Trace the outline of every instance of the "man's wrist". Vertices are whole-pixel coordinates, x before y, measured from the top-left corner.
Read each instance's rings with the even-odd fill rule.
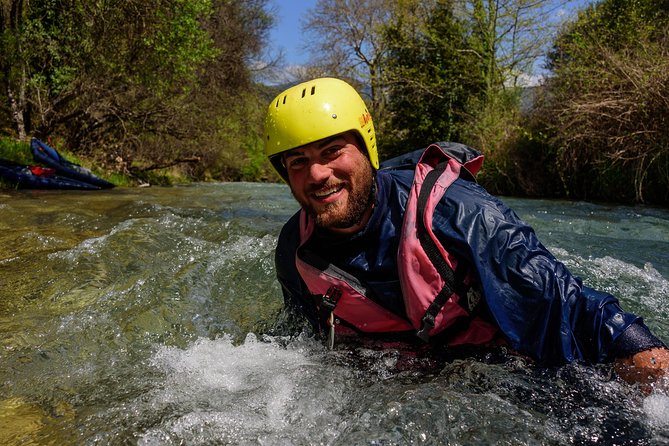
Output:
[[[636,354],[642,352],[656,348],[666,348],[666,345],[659,339],[653,335],[650,331],[641,321],[637,321],[629,326],[614,342],[612,354],[613,358],[626,358],[631,357]]]

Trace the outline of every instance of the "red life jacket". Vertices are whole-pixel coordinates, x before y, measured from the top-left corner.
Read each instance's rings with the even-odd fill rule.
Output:
[[[404,217],[398,254],[398,271],[407,317],[395,314],[376,302],[367,286],[346,272],[324,261],[312,253],[302,249],[314,230],[313,220],[303,211],[300,216],[300,232],[301,242],[296,253],[296,265],[301,277],[312,294],[322,314],[328,314],[337,334],[350,334],[355,331],[364,334],[386,334],[402,332],[412,332],[425,341],[436,335],[447,333],[446,340],[447,345],[472,344],[486,344],[493,340],[498,330],[494,325],[473,314],[481,297],[472,289],[475,279],[442,245],[432,231],[432,219],[435,208],[448,187],[460,176],[473,180],[473,176],[480,168],[484,158],[480,155],[462,164],[444,152],[439,145],[431,145],[425,151],[415,168],[414,180],[409,194]]]

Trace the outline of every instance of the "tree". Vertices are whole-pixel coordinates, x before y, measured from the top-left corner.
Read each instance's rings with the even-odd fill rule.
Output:
[[[471,70],[477,64],[478,58],[470,48],[464,23],[456,18],[452,1],[437,0],[430,2],[404,2],[405,8],[397,13],[384,32],[388,50],[383,63],[388,90],[388,108],[385,141],[381,141],[384,155],[389,156],[439,140],[459,140],[461,136],[461,126],[466,119],[467,107],[472,98],[480,96],[484,90],[484,80],[479,70]]]
[[[1,16],[3,36],[3,82],[11,104],[11,97],[25,97],[24,102],[16,101],[15,118],[22,114],[24,124],[31,124],[22,130],[20,118],[15,120],[19,137],[32,130],[39,135],[50,134],[56,126],[77,121],[80,129],[88,134],[115,121],[131,118],[139,112],[145,120],[148,113],[121,107],[145,103],[148,96],[158,97],[195,76],[199,64],[214,55],[210,40],[199,26],[199,20],[211,13],[211,3],[204,0],[180,0],[171,2],[127,0],[114,3],[73,0],[57,4],[47,0],[22,1],[12,0],[9,18],[6,13]],[[128,20],[137,16],[141,20]]]
[[[362,94],[368,94],[370,111],[376,116],[382,116],[385,101],[383,90],[384,81],[382,61],[385,55],[387,47],[383,32],[384,27],[392,17],[395,6],[398,2],[390,0],[318,0],[314,8],[308,12],[304,28],[308,34],[312,36],[310,51],[312,55],[312,64],[318,67],[319,74],[326,74],[351,80],[365,87]]]
[[[5,100],[2,104],[2,114],[9,116],[15,127],[19,139],[26,139],[26,121],[29,117],[27,113],[26,87],[27,77],[26,68],[20,57],[24,47],[23,36],[21,30],[25,19],[24,4],[23,0],[3,0],[0,4],[0,53],[2,57],[0,61],[0,82]]]
[[[240,151],[250,147],[257,151],[257,144],[249,142],[259,132],[255,125],[260,119],[248,119],[258,114],[251,69],[264,46],[272,20],[266,10],[267,0],[232,2],[228,0],[122,0],[111,2],[32,0],[1,0],[0,17],[0,81],[3,97],[0,113],[11,121],[18,138],[25,138],[27,134],[42,137],[58,134],[70,149],[94,156],[111,168],[139,173],[184,161],[199,166],[194,173],[203,174],[205,163],[215,166],[225,154],[222,147],[235,153],[229,157],[241,163]]]
[[[486,155],[486,163],[478,179],[493,193],[538,195],[538,186],[542,188],[548,185],[554,195],[554,181],[543,181],[547,177],[551,177],[546,166],[534,161],[547,159],[542,146],[532,142],[536,137],[524,121],[523,100],[532,96],[532,86],[538,79],[540,63],[547,48],[564,15],[565,8],[573,0],[456,0],[455,14],[467,24],[469,50],[476,55],[476,62],[471,64],[470,71],[475,72],[483,81],[483,94],[471,96],[467,108],[468,118],[461,131],[463,141],[481,150]],[[543,172],[535,175],[539,167]]]
[[[547,99],[541,111],[547,131],[552,135],[552,142],[560,151],[559,161],[565,185],[571,193],[579,197],[603,198],[609,196],[629,201],[664,203],[669,202],[669,135],[665,129],[669,118],[669,43],[669,3],[662,0],[641,0],[632,2],[608,0],[587,9],[560,36],[551,55],[551,65],[554,75],[547,84]]]
[[[271,69],[272,62],[262,61],[273,19],[267,10],[268,0],[247,0],[243,2],[234,2],[226,0],[215,0],[214,13],[203,24],[219,53],[213,60],[207,63],[199,77],[198,87],[189,99],[192,108],[187,125],[191,127],[186,143],[191,145],[193,151],[205,151],[200,168],[208,170],[207,174],[217,178],[255,180],[267,177],[267,172],[273,172],[265,158],[261,137],[267,102],[272,98],[265,99],[263,89],[254,82],[254,76],[260,75],[259,70]]]
[[[515,87],[537,74],[537,63],[543,56],[561,23],[560,18],[565,9],[573,0],[459,0],[461,14],[470,24],[472,49],[479,58],[479,68],[485,80],[488,96],[492,97],[495,93],[506,86]]]

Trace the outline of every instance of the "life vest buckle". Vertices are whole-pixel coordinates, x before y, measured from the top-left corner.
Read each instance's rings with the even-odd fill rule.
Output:
[[[429,332],[434,328],[435,324],[435,317],[428,312],[424,316],[421,321],[421,327],[416,333],[417,337],[425,342],[429,342]]]
[[[342,295],[342,290],[335,286],[331,286],[324,295],[321,296],[321,306],[324,311],[329,314],[327,318],[328,332],[328,339],[327,343],[330,350],[334,349],[335,333],[335,325],[334,310],[338,302]]]
[[[342,291],[338,287],[332,286],[327,290],[326,294],[322,295],[322,300],[321,304],[328,312],[333,312],[338,302],[342,295]]]

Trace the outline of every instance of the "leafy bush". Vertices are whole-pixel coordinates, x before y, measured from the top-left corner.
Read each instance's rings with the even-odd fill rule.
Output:
[[[587,10],[559,38],[551,58],[551,66],[556,74],[547,83],[548,93],[538,114],[543,120],[547,131],[553,135],[551,142],[557,149],[559,167],[566,188],[574,197],[621,200],[667,204],[669,200],[669,170],[666,165],[669,154],[669,134],[667,130],[669,115],[669,3],[648,0],[633,2],[609,0]]]

